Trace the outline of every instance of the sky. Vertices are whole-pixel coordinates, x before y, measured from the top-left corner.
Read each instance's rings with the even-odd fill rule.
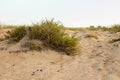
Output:
[[[69,27],[86,27],[92,25],[96,26],[99,25],[104,25],[106,26],[116,24],[120,24],[120,0],[0,0],[0,23],[17,25],[22,24],[30,24],[42,21],[42,20],[49,19],[49,20],[53,18],[54,18],[54,20],[63,24],[64,26]]]

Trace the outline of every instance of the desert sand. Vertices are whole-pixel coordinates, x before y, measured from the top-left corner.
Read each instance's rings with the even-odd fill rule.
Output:
[[[10,43],[9,40],[1,40],[0,43],[0,80],[120,80],[120,41],[115,42],[113,43],[109,43],[109,40],[113,38],[120,38],[120,33],[111,33],[107,31],[72,31],[68,30],[67,33],[70,35],[76,35],[76,36],[79,40],[78,48],[79,47],[81,48],[77,54],[77,55],[72,56],[66,55],[61,52],[58,52],[54,50],[50,49],[45,49],[41,51],[28,50],[28,49],[23,47],[22,45],[29,40],[27,37],[23,38],[20,42],[14,43]],[[5,30],[1,30],[0,28],[0,39],[4,38],[4,37],[6,34]],[[91,36],[92,34],[92,38]]]

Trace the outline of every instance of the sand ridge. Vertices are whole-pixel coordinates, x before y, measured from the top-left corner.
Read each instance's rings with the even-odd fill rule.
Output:
[[[75,34],[78,39],[80,40],[79,45],[81,47],[80,54],[75,56],[69,56],[53,50],[49,49],[42,50],[41,52],[37,51],[31,51],[26,48],[27,49],[22,48],[21,45],[26,41],[28,41],[28,38],[26,38],[22,39],[19,43],[9,43],[9,40],[0,41],[0,80],[120,80],[120,43],[119,41],[114,43],[109,43],[109,40],[113,38],[118,38],[120,37],[119,33],[112,33],[105,31],[94,31],[96,32],[90,31],[78,31],[76,32],[72,31],[68,31],[68,33],[72,33],[69,35]]]

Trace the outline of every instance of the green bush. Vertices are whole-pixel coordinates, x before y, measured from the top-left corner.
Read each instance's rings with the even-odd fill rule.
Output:
[[[29,32],[29,38],[32,39],[37,39],[43,41],[46,45],[51,47],[57,50],[59,50],[63,51],[67,53],[71,53],[75,51],[76,49],[77,39],[73,37],[68,37],[66,33],[65,35],[64,29],[62,25],[60,25],[52,20],[51,21],[45,20],[47,21],[44,21],[40,24],[34,24],[33,27],[32,26]]]
[[[25,35],[26,34],[25,27],[26,26],[18,26],[20,27],[16,27],[10,34],[10,37],[12,41],[16,41],[17,42],[21,40]]]

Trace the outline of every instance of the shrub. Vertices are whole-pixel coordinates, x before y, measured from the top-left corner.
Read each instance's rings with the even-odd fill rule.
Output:
[[[67,34],[65,34],[63,26],[55,22],[54,23],[52,19],[51,21],[45,20],[47,21],[44,21],[40,24],[34,24],[29,33],[29,38],[32,39],[37,39],[42,41],[46,44],[45,45],[52,47],[50,48],[54,48],[54,49],[63,51],[67,53],[71,53],[75,51],[77,42],[77,39],[73,37],[68,37]]]
[[[12,41],[16,41],[17,42],[21,40],[25,35],[26,34],[25,27],[26,26],[18,26],[20,27],[16,27],[10,34],[10,37]]]

